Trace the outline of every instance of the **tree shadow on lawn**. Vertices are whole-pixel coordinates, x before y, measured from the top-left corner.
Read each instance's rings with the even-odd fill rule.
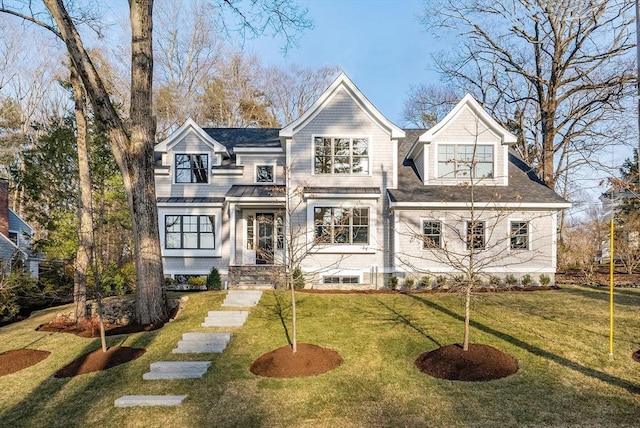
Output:
[[[640,393],[640,385],[634,384],[618,377],[585,366],[521,340],[513,336],[495,329],[473,320],[470,323],[472,327],[510,343],[540,357],[548,359],[556,363],[587,376],[603,381],[613,386],[622,388],[633,394]],[[422,297],[414,295],[407,295],[407,296],[420,302],[427,306],[453,318],[463,322],[464,317],[448,309]]]
[[[600,287],[598,288],[582,286],[580,287],[561,288],[559,292],[565,293],[598,300],[609,302],[609,287]],[[614,305],[620,305],[636,307],[640,305],[640,292],[636,292],[618,288],[614,288]]]
[[[412,329],[435,344],[437,347],[441,347],[443,345],[424,330],[416,325],[413,321],[410,314],[405,314],[401,313],[397,310],[382,300],[378,299],[378,303],[391,314],[388,318],[383,319],[383,321],[391,322],[397,325],[403,325]]]
[[[101,372],[93,373],[84,376],[94,376],[91,381],[82,387],[77,388],[74,392],[65,397],[63,402],[56,404],[55,411],[47,408],[47,402],[56,399],[57,394],[65,390],[68,383],[72,381],[75,377],[59,378],[54,378],[53,373],[48,377],[28,395],[2,414],[2,422],[8,426],[59,426],[63,423],[70,426],[84,426],[80,418],[90,416],[86,414],[76,416],[71,421],[68,415],[75,415],[78,407],[91,408],[86,397],[95,397],[96,402],[113,393],[111,387],[113,382],[105,381],[104,376],[114,376],[114,371],[131,365],[125,364]],[[150,345],[156,335],[150,333],[141,334],[127,346],[145,349]],[[83,355],[96,349],[100,349],[100,339],[95,339],[85,346],[81,354]],[[113,346],[121,346],[130,339],[128,335],[120,338]],[[128,378],[125,374],[118,378]],[[136,393],[133,391],[127,391],[124,393]],[[104,389],[103,393],[97,392]],[[110,404],[113,406],[113,399]]]

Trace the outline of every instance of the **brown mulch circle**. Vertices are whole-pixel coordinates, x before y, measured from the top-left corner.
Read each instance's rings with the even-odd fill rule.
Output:
[[[254,374],[267,377],[284,378],[311,376],[322,374],[327,372],[341,365],[344,361],[336,351],[311,344],[303,343],[298,343],[296,353],[293,353],[291,346],[285,346],[266,353],[257,358],[250,366],[250,371]]]
[[[35,330],[42,332],[52,332],[69,333],[74,334],[79,337],[90,338],[95,338],[100,336],[99,322],[96,317],[85,320],[76,323],[67,317],[56,317],[50,323],[41,325]],[[131,323],[127,325],[106,323],[104,325],[106,336],[111,336],[151,331],[159,329],[166,323],[146,324]],[[177,306],[169,312],[169,320],[175,319],[181,307]]]
[[[80,357],[75,360],[54,373],[54,378],[66,378],[93,372],[101,371],[129,362],[138,358],[145,353],[144,349],[125,347],[111,347],[105,352],[100,349],[95,350]]]
[[[636,350],[632,355],[633,360],[637,362],[640,362],[640,350]]]
[[[518,364],[516,359],[488,345],[470,344],[468,351],[464,351],[461,344],[450,344],[420,355],[415,362],[416,367],[422,372],[437,378],[452,380],[469,381],[486,381],[503,378],[515,374],[518,370]]]
[[[49,351],[30,349],[17,349],[0,353],[0,376],[11,374],[19,371],[23,369],[34,365],[45,359],[50,355]]]

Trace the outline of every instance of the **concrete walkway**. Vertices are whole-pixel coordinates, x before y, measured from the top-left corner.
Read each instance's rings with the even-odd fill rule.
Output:
[[[202,378],[211,365],[211,361],[160,361],[150,364],[150,371],[143,375],[143,380],[167,380],[197,378]],[[231,339],[232,332],[186,332],[173,350],[173,354],[193,354],[222,353]],[[183,402],[187,395],[124,395],[115,400],[115,407],[156,406],[177,406]],[[244,310],[221,310],[219,311],[209,311],[201,327],[241,327],[247,320],[250,311]],[[227,307],[234,307],[249,308],[257,305],[262,295],[262,291],[256,290],[229,290],[222,306]]]

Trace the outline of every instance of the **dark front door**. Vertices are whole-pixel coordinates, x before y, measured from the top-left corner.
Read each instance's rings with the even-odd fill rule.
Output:
[[[256,213],[257,229],[257,233],[256,264],[273,264],[274,257],[274,214],[270,213]]]

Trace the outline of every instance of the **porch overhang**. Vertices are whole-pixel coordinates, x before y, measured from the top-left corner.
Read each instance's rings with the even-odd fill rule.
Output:
[[[381,190],[377,187],[338,187],[340,188],[332,187],[305,187],[303,190],[303,195],[305,199],[379,199],[381,195]]]
[[[249,203],[247,204],[284,203],[286,200],[286,187],[281,185],[233,185],[226,194],[225,201],[231,203],[242,204]]]

